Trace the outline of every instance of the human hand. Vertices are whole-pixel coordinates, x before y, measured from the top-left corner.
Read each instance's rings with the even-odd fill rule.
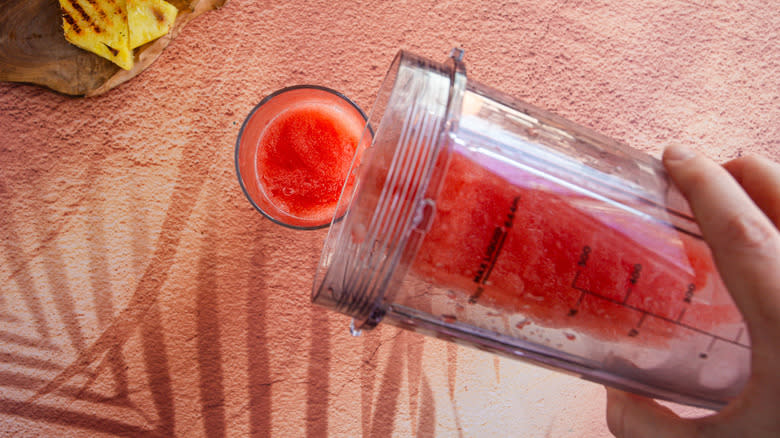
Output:
[[[607,388],[607,422],[610,430],[617,438],[712,437],[780,437],[780,278],[780,165],[758,157],[738,158],[722,166],[683,147],[671,147],[664,152],[663,161],[672,179],[689,202],[706,241],[710,247],[720,275],[745,319],[751,342],[751,375],[742,393],[721,411],[711,416],[698,419],[682,419],[670,410],[650,399]]]

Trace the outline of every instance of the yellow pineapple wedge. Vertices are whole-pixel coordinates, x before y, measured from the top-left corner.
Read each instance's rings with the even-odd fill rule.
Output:
[[[130,32],[129,35],[129,43],[131,50],[160,37],[168,33],[176,18],[178,11],[175,6],[163,0],[126,0],[127,4],[127,19]]]
[[[81,48],[92,52],[113,62],[122,68],[128,70],[133,67],[133,54],[129,44],[129,36],[126,5],[126,0],[59,0],[63,16],[63,26],[65,37],[69,42]]]

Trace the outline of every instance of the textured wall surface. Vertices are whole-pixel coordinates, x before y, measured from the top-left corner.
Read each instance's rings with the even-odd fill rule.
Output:
[[[355,339],[347,333],[348,318],[310,306],[310,283],[326,231],[298,232],[278,227],[255,212],[241,193],[233,171],[233,145],[243,117],[265,95],[281,87],[307,82],[339,89],[367,110],[396,51],[401,48],[442,61],[453,45],[463,46],[470,77],[657,155],[668,142],[684,143],[720,161],[753,151],[780,161],[780,11],[767,0],[652,0],[643,2],[489,1],[295,1],[267,2],[232,0],[223,9],[205,14],[189,25],[149,70],[105,95],[88,99],[66,97],[35,86],[0,83],[0,435],[7,436],[433,436],[606,437],[603,388],[565,375],[384,326]]]

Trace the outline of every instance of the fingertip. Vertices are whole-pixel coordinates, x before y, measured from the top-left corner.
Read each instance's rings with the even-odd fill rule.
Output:
[[[605,387],[606,391],[606,417],[608,428],[614,435],[618,436],[618,433],[621,433],[622,429],[623,405],[621,396],[623,395],[621,391],[608,387]]]
[[[669,409],[652,400],[611,388],[606,388],[607,396],[607,425],[611,433],[619,438],[627,437],[636,438],[692,436],[692,432],[695,428],[695,424],[681,418]]]
[[[780,229],[780,164],[755,154],[751,154],[737,158],[722,165],[732,176],[758,207],[765,213],[776,228]]]
[[[607,403],[614,402],[619,402],[621,397],[625,394],[624,392],[608,386],[605,386],[606,393],[607,399]]]
[[[696,156],[696,153],[692,150],[684,146],[680,145],[671,145],[664,150],[663,157],[663,162],[667,165],[676,165],[686,161]]]

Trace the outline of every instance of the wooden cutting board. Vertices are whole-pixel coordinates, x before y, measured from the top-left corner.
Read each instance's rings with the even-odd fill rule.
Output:
[[[137,49],[135,53],[135,64],[131,70],[123,70],[111,62],[90,52],[81,49],[66,41],[62,28],[62,20],[58,0],[0,0],[0,81],[19,82],[37,84],[65,94],[91,96],[101,94],[134,77],[153,63],[171,41],[189,21],[204,12],[224,5],[227,0],[167,0],[179,9],[179,13],[171,30],[168,34]]]

